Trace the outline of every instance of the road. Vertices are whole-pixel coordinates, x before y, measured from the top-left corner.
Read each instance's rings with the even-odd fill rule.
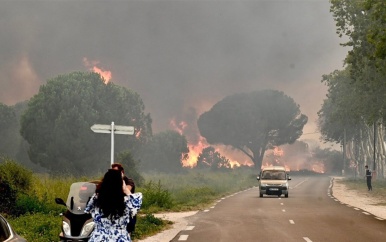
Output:
[[[260,241],[283,241],[287,242],[294,241],[319,242],[334,241],[332,242],[358,241],[373,242],[386,241],[386,220],[381,220],[359,209],[354,209],[340,203],[330,195],[331,183],[331,178],[324,176],[316,177],[292,177],[290,184],[290,191],[289,198],[270,196],[259,197],[259,188],[253,188],[219,200],[215,205],[188,218],[188,225],[185,230],[180,231],[171,241],[208,242],[218,242],[233,241],[237,242]]]

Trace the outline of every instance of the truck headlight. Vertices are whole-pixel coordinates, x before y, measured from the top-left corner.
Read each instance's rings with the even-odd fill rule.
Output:
[[[67,222],[63,221],[63,226],[62,224],[64,234],[67,235],[71,235],[71,230],[70,226]]]
[[[90,223],[86,223],[83,227],[81,232],[81,236],[86,236],[91,235],[89,234],[93,231],[94,227],[94,224],[96,223],[92,222],[88,222]]]

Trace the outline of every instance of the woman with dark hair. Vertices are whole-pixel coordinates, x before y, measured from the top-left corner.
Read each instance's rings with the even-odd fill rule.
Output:
[[[112,167],[112,169],[121,171],[123,179],[127,187],[131,192],[131,193],[135,193],[135,184],[133,179],[129,178],[125,175],[123,166],[119,163],[113,163],[111,167]],[[136,224],[137,218],[137,216],[136,215],[132,215],[127,227],[127,230],[130,235],[134,232]]]
[[[95,223],[95,228],[91,235],[89,242],[114,242],[112,241],[121,242],[131,242],[130,236],[126,229],[128,223],[133,215],[136,215],[140,208],[142,203],[142,193],[132,193],[128,190],[126,185],[122,178],[121,172],[117,170],[109,169],[104,176],[99,188],[98,192],[93,195],[84,211],[91,214]]]

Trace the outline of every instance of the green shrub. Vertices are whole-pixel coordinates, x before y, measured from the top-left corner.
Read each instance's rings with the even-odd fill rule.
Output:
[[[27,191],[30,189],[32,178],[32,171],[29,170],[12,160],[3,158],[3,160],[0,160],[0,180],[5,181],[7,181],[11,187],[19,192],[20,191]]]
[[[40,201],[38,197],[35,195],[20,194],[17,199],[14,213],[15,215],[19,215],[29,213],[37,213],[39,212],[44,213],[48,213],[49,211],[47,207],[47,203],[44,201]]]
[[[16,213],[15,212],[16,201],[19,195],[23,193],[28,192],[31,186],[32,176],[32,171],[28,170],[22,166],[11,160],[3,158],[0,158],[0,190],[1,194],[0,203],[0,212],[10,214]]]
[[[168,190],[164,190],[161,185],[161,184],[160,180],[156,185],[154,182],[150,181],[140,190],[143,194],[143,201],[141,209],[149,212],[153,212],[156,211],[161,208],[162,209],[169,209],[173,207],[173,201],[171,195]]]
[[[44,242],[59,241],[59,233],[61,232],[61,228],[62,220],[61,216],[56,215],[39,213],[33,214],[26,214],[17,218],[9,219],[9,221],[12,226],[17,233],[25,238],[29,242]]]
[[[182,190],[177,194],[175,195],[175,199],[178,204],[186,206],[193,206],[197,205],[201,203],[207,203],[215,198],[217,194],[214,190],[209,187],[187,187],[186,189]]]
[[[143,216],[137,216],[137,221],[135,230],[132,234],[131,238],[134,240],[135,239],[141,239],[147,236],[150,236],[155,234],[165,229],[168,225],[172,224],[172,222],[170,221],[165,221],[161,219],[154,217],[155,216],[151,214],[147,214]]]
[[[16,190],[15,190],[10,186],[8,182],[0,179],[0,195],[1,193],[0,200],[0,213],[11,214],[16,200],[17,196]]]

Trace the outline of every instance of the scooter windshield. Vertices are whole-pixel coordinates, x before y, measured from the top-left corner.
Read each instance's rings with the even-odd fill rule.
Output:
[[[70,211],[74,214],[84,214],[84,210],[89,200],[95,192],[97,186],[93,183],[85,182],[76,182],[78,183],[73,183],[70,188],[70,191],[67,200],[66,204],[69,210]]]

